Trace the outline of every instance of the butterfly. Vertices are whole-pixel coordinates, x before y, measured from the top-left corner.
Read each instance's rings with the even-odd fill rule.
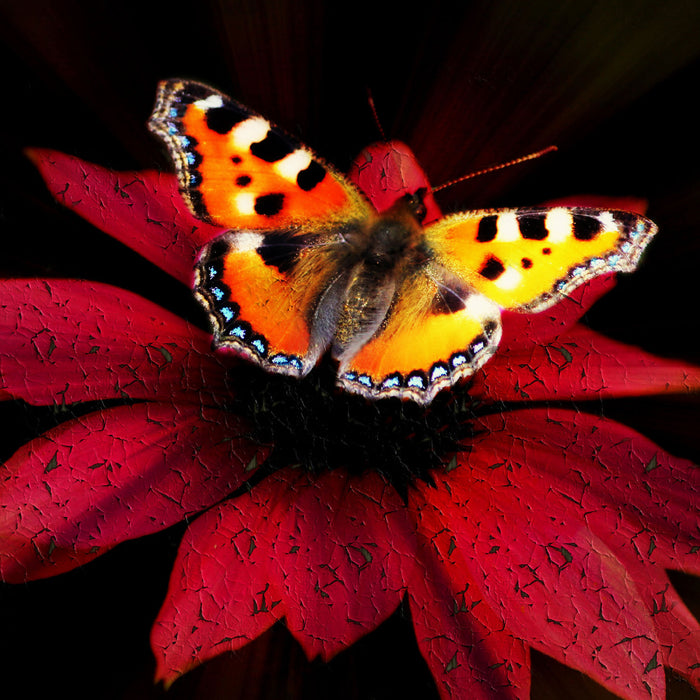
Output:
[[[176,79],[161,82],[148,128],[164,140],[175,163],[182,196],[197,219],[221,226],[222,232],[201,249],[194,272],[194,292],[211,319],[215,347],[244,356],[269,371],[301,377],[308,373],[328,350],[338,363],[338,383],[347,390],[372,399],[396,396],[428,405],[439,391],[475,373],[497,350],[502,333],[501,311],[539,312],[554,304],[590,278],[611,271],[634,271],[643,250],[657,229],[652,221],[631,212],[573,207],[534,208],[464,211],[428,223],[434,203],[428,185],[409,188],[401,184],[386,209],[379,214],[355,186],[301,143],[243,105],[201,83]]]

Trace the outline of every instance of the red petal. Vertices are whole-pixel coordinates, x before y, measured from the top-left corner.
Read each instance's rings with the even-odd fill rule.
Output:
[[[700,535],[696,524],[700,521],[700,469],[688,461],[671,457],[641,435],[618,423],[565,410],[537,409],[487,417],[481,421],[481,427],[489,434],[510,435],[509,460],[530,465],[527,492],[549,491],[561,493],[568,505],[615,553],[651,615],[660,644],[662,663],[677,670],[700,689],[700,626],[681,601],[664,572],[666,566],[700,572]],[[509,480],[514,488],[524,491],[518,472],[512,472]],[[478,438],[474,450],[483,449],[482,438]],[[538,471],[539,487],[531,476]],[[485,442],[492,445],[493,439],[486,436]]]
[[[421,189],[425,189],[424,203],[427,211],[424,223],[427,224],[441,217],[441,213],[433,197],[428,179],[411,150],[404,144],[398,141],[371,144],[363,150],[353,162],[348,173],[348,178],[359,187],[378,211],[382,212],[388,209],[401,197],[406,194],[414,194]]]
[[[637,552],[646,553],[645,560],[654,566],[683,569],[691,573],[700,573],[700,469],[690,461],[671,456],[645,437],[628,427],[616,422],[588,414],[560,409],[529,409],[485,417],[480,420],[480,427],[510,442],[509,452],[513,459],[529,460],[532,468],[545,474],[550,481],[556,480],[559,488],[573,504],[580,504],[591,528],[620,547],[627,540]],[[484,438],[490,444],[490,438],[476,437],[473,451],[480,452]]]
[[[660,645],[662,663],[666,666],[674,669],[700,692],[700,625],[685,605],[662,568],[649,566],[645,556],[634,545],[634,540],[627,539],[624,533],[615,531],[607,538],[613,545],[613,549],[638,588],[641,599],[651,614]],[[626,539],[621,545],[617,544]]]
[[[0,283],[0,336],[3,340],[0,356],[0,399],[21,398],[33,404],[62,404],[88,400],[122,398],[153,398],[201,403],[200,391],[211,401],[211,394],[225,394],[225,365],[210,352],[210,336],[160,307],[130,292],[99,283],[65,280],[5,280]]]
[[[277,474],[264,480],[249,492],[208,511],[195,520],[184,537],[173,570],[166,599],[153,628],[151,642],[157,662],[156,678],[169,685],[180,675],[208,659],[225,651],[238,649],[258,636],[284,615],[285,608],[282,594],[271,579],[270,571],[278,566],[274,561],[274,542],[294,491],[296,476]]]
[[[311,659],[320,654],[325,661],[370,631],[391,615],[401,600],[404,588],[400,553],[404,551],[411,536],[406,511],[397,493],[377,473],[369,473],[356,480],[339,469],[298,483],[287,514],[280,526],[276,544],[276,555],[281,575],[276,584],[284,591],[287,625]]]
[[[203,245],[221,232],[221,228],[209,225],[195,218],[190,212],[179,193],[175,175],[152,172],[114,172],[72,156],[48,149],[28,149],[27,154],[41,172],[52,194],[58,201],[74,211],[101,230],[119,240],[188,286],[192,285],[194,260],[197,252]]]
[[[220,411],[161,404],[137,404],[98,411],[60,425],[20,449],[2,468],[0,498],[0,570],[5,581],[16,582],[58,574],[89,560],[122,541],[161,530],[214,503],[240,485],[247,477],[249,463],[260,454],[242,434],[243,427],[235,417]]]
[[[518,351],[504,352],[501,348],[488,364],[476,374],[471,394],[488,401],[523,401],[594,399],[610,397],[636,396],[694,391],[700,390],[700,368],[682,361],[660,358],[635,347],[609,339],[578,323],[556,339],[543,345],[531,345]]]
[[[537,455],[526,450],[515,451],[507,434],[495,432],[481,439],[457,469],[436,478],[438,488],[426,493],[426,498],[443,520],[436,534],[448,527],[454,537],[453,561],[462,558],[476,580],[486,602],[502,616],[509,630],[532,646],[588,674],[614,692],[630,698],[663,697],[665,681],[652,619],[639,598],[638,590],[609,548],[588,528],[584,519],[571,509],[568,499],[556,490],[547,488],[547,478],[536,469]],[[555,449],[549,460],[564,457]]]
[[[415,516],[420,534],[429,544],[416,554],[419,576],[411,578],[409,589],[411,613],[419,647],[429,666],[442,698],[509,699],[530,698],[530,674],[529,647],[506,629],[502,618],[486,603],[476,581],[461,559],[453,558],[454,539],[443,525],[443,517],[427,504],[420,491],[412,491],[409,506]]]
[[[326,659],[381,623],[397,607],[404,589],[398,552],[406,550],[407,515],[396,493],[375,473],[357,481],[338,471],[321,476],[318,481],[283,471],[255,486],[251,492],[205,513],[191,526],[180,550],[166,600],[152,633],[152,645],[158,661],[157,677],[168,683],[197,664],[224,651],[237,649],[263,632],[276,620],[286,615],[287,625],[311,658],[320,653]]]
[[[503,336],[498,349],[498,356],[520,352],[530,352],[533,346],[537,346],[559,337],[582,317],[600,297],[609,292],[616,284],[616,274],[608,274],[596,278],[576,289],[569,295],[551,308],[532,314],[504,310],[501,315],[503,327]]]

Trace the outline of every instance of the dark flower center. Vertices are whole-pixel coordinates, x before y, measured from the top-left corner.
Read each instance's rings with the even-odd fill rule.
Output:
[[[250,365],[234,370],[233,381],[235,400],[231,410],[250,419],[257,442],[272,445],[272,452],[266,463],[266,471],[292,466],[305,469],[313,473],[340,467],[354,474],[376,469],[402,493],[416,479],[431,482],[430,470],[447,467],[455,452],[465,449],[461,443],[472,434],[471,420],[475,417],[475,407],[465,386],[440,393],[428,408],[414,402],[391,399],[372,401],[343,391],[335,386],[336,367],[330,359],[326,359],[303,380],[270,374]]]

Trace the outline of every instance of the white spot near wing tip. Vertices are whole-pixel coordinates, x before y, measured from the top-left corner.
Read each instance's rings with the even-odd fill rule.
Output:
[[[275,164],[275,170],[283,177],[290,181],[295,181],[297,176],[301,170],[305,169],[311,162],[312,158],[310,153],[302,149],[298,149],[289,154]]]
[[[502,273],[494,283],[499,289],[508,290],[515,288],[519,284],[522,277],[522,274],[514,268],[508,267],[503,274]]]
[[[558,207],[550,210],[547,214],[545,221],[545,226],[548,232],[547,242],[558,243],[563,241],[570,237],[573,226],[573,216],[570,210],[562,207]]]
[[[205,111],[209,109],[214,109],[219,108],[223,106],[223,98],[219,95],[211,95],[204,99],[197,100],[194,104],[200,109]]]
[[[233,145],[236,149],[244,150],[250,148],[251,144],[261,141],[265,138],[270,128],[270,123],[262,117],[255,116],[245,120],[237,125],[231,132],[231,137]]]
[[[520,236],[520,231],[517,219],[517,216],[515,212],[507,212],[499,215],[497,221],[497,231],[496,240],[499,242],[511,242],[519,240]]]
[[[619,226],[618,226],[612,213],[608,211],[604,211],[599,214],[599,220],[601,224],[603,231],[618,230]]]

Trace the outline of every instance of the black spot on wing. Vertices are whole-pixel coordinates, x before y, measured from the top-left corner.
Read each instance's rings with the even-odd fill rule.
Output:
[[[519,216],[518,220],[521,236],[526,239],[531,240],[543,240],[547,238],[549,234],[545,224],[546,213],[538,213]]]
[[[211,108],[206,111],[205,117],[208,128],[217,133],[222,135],[228,133],[234,126],[248,118],[244,112],[232,109],[231,107],[223,106],[224,107]]]
[[[256,250],[266,265],[275,267],[281,272],[288,272],[295,266],[300,252],[308,243],[308,237],[296,234],[286,231],[274,231],[266,234],[263,243]]]
[[[627,232],[636,226],[640,217],[632,212],[616,211],[614,214],[614,218],[617,224]]]
[[[206,263],[214,260],[219,260],[225,256],[230,250],[230,242],[224,238],[220,238],[214,240],[209,246],[205,259]]]
[[[300,188],[305,191],[310,191],[320,183],[326,177],[326,170],[316,161],[312,161],[309,165],[297,174],[297,183]]]
[[[586,241],[594,239],[601,232],[601,223],[598,218],[588,215],[584,215],[574,214],[573,219],[573,231],[575,239],[581,241]]]
[[[490,256],[485,262],[479,272],[484,278],[493,281],[499,278],[504,273],[505,269],[503,263],[497,258],[493,256]]]
[[[465,308],[465,303],[458,293],[451,289],[447,288],[442,288],[434,297],[432,301],[431,308],[432,313],[437,314],[449,314],[458,312]]]
[[[521,261],[521,265],[524,269],[528,269],[532,267],[532,260],[529,258],[522,258]]]
[[[257,157],[267,162],[277,162],[296,150],[297,145],[273,130],[269,130],[265,138],[261,141],[251,144],[250,149],[251,153]]]
[[[497,223],[498,215],[487,215],[480,220],[478,226],[477,241],[482,242],[490,242],[496,237],[497,231]]]
[[[262,195],[256,198],[254,206],[255,212],[259,215],[269,217],[274,216],[282,210],[284,203],[284,193],[270,193],[272,194]]]
[[[250,176],[246,175],[241,175],[236,178],[236,185],[241,186],[239,187],[244,187],[248,186],[251,182],[252,180]]]

